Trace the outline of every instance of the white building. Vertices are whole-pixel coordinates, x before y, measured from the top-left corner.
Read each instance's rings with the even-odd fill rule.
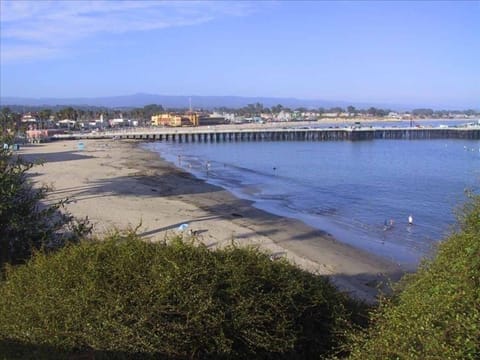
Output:
[[[278,121],[290,121],[292,117],[291,113],[287,112],[286,112],[282,110],[277,114],[276,119]]]

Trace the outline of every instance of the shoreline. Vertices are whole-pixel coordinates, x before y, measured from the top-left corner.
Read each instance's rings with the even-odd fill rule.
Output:
[[[340,242],[327,233],[313,228],[298,220],[277,216],[254,207],[250,201],[239,199],[224,189],[201,180],[162,159],[157,153],[141,148],[138,143],[125,141],[85,140],[83,150],[78,150],[76,141],[60,141],[23,147],[18,153],[28,160],[44,159],[44,165],[35,167],[30,171],[34,182],[50,185],[54,188],[47,199],[54,201],[66,198],[72,199],[66,209],[79,219],[88,216],[94,226],[94,234],[108,233],[114,228],[122,229],[139,227],[137,232],[144,238],[157,241],[177,233],[178,227],[184,223],[190,224],[188,228],[197,232],[199,240],[208,247],[227,246],[233,242],[240,246],[255,246],[277,257],[285,257],[291,262],[305,270],[330,277],[340,290],[348,292],[355,297],[372,303],[378,293],[377,285],[390,279],[396,280],[407,270],[389,261]]]

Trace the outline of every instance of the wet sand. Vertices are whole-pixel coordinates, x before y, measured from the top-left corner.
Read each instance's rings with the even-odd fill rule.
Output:
[[[373,301],[378,293],[377,285],[387,279],[397,279],[404,272],[400,267],[383,259],[339,242],[328,234],[308,226],[297,220],[280,217],[255,208],[249,201],[239,199],[220,187],[211,185],[175,167],[156,154],[140,148],[136,142],[101,140],[86,140],[83,150],[78,149],[78,141],[61,141],[22,147],[19,154],[30,160],[41,159],[45,164],[31,169],[32,180],[38,184],[45,184],[53,187],[48,201],[57,201],[68,197],[71,201],[67,206],[68,211],[80,219],[87,216],[93,225],[95,234],[101,235],[115,229],[138,228],[137,232],[145,238],[154,241],[162,240],[179,233],[178,229],[181,224],[189,224],[185,236],[190,229],[196,232],[199,241],[210,247],[227,246],[233,242],[240,246],[256,246],[275,257],[284,257],[301,268],[322,275],[328,275],[340,289],[367,301]]]

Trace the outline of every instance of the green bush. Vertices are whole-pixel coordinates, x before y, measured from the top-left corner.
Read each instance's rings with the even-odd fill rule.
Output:
[[[50,248],[56,248],[68,241],[76,240],[90,231],[90,227],[87,220],[77,220],[72,216],[64,211],[65,199],[47,206],[44,202],[50,188],[43,186],[34,189],[28,177],[28,172],[35,164],[25,161],[20,157],[13,155],[10,149],[0,148],[0,273],[4,263],[21,263],[31,255],[32,250],[43,247]],[[9,143],[10,139],[0,136],[0,144]]]
[[[53,254],[37,253],[27,264],[14,267],[7,266],[5,279],[0,286],[0,351],[15,357],[55,358],[76,352],[93,352],[97,358],[161,358],[320,358],[338,346],[350,324],[348,307],[353,305],[324,278],[303,271],[283,260],[271,261],[268,256],[253,249],[230,248],[212,251],[201,245],[195,246],[176,239],[169,244],[147,243],[131,234],[127,236],[114,235],[102,242],[83,242],[78,245],[70,245]]]
[[[480,197],[474,197],[459,219],[460,230],[440,245],[435,259],[425,262],[416,274],[409,275],[397,285],[397,295],[392,299],[385,301],[373,315],[371,328],[367,331],[354,335],[351,359],[480,359]]]

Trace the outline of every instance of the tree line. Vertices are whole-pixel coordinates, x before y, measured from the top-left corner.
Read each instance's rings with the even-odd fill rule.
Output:
[[[369,107],[364,109],[356,107],[352,105],[345,107],[339,107],[339,106],[327,108],[323,107],[313,108],[301,107],[291,108],[278,104],[269,108],[260,103],[254,103],[239,108],[225,107],[218,107],[214,109],[220,112],[235,113],[241,115],[245,115],[276,114],[283,112],[300,114],[309,112],[321,115],[324,114],[349,114],[349,116],[366,116],[383,117],[398,111],[386,108]],[[463,114],[469,116],[476,115],[480,115],[480,112],[472,109],[462,110],[435,110],[427,108],[420,108],[409,111],[399,112],[419,117],[447,117],[453,115],[461,115]]]
[[[104,119],[121,118],[135,120],[141,125],[149,124],[151,116],[166,111],[170,112],[183,113],[188,112],[189,108],[166,108],[158,104],[150,104],[143,107],[126,108],[113,108],[90,106],[54,106],[50,107],[40,106],[22,106],[18,105],[0,106],[0,125],[3,129],[14,124],[18,127],[23,114],[30,113],[40,121],[46,121],[50,119],[56,121],[67,119],[78,121],[91,121],[97,119],[102,115]],[[259,116],[263,114],[278,114],[282,112],[298,114],[313,113],[319,116],[323,114],[347,114],[351,117],[362,116],[385,117],[395,110],[371,107],[365,109],[357,108],[352,105],[345,107],[313,108],[301,107],[292,108],[279,104],[269,107],[257,102],[238,108],[221,106],[213,109],[218,112],[233,113],[242,116]],[[444,118],[457,115],[479,116],[480,112],[472,109],[462,110],[436,110],[428,108],[419,108],[401,113],[421,118]],[[207,109],[195,109],[196,112],[208,112]]]

